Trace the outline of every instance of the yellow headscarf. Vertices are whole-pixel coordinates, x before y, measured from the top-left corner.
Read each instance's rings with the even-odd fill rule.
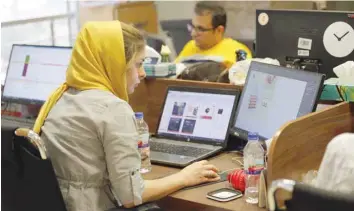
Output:
[[[66,82],[59,87],[48,99],[42,107],[35,123],[33,130],[38,134],[40,134],[42,126],[49,112],[67,89],[71,87],[81,90],[97,89],[109,91],[121,99],[127,101],[128,97],[126,85],[126,66],[124,46],[123,35],[120,22],[118,21],[108,21],[106,22],[90,22],[84,25],[77,38],[72,54],[71,60],[66,75]]]

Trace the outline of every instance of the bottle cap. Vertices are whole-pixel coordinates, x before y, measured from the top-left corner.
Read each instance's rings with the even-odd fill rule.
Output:
[[[135,112],[135,117],[138,119],[143,119],[144,115],[143,116],[143,112]]]
[[[248,140],[253,140],[257,141],[259,138],[258,133],[254,132],[249,132],[248,135]]]

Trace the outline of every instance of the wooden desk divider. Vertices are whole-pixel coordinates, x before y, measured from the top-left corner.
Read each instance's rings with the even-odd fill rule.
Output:
[[[345,132],[354,132],[354,103],[343,102],[320,111],[303,116],[282,126],[275,135],[269,149],[268,154],[267,181],[268,187],[274,179],[290,179],[300,181],[303,174],[308,172],[310,170],[318,170],[328,143],[336,136]]]
[[[162,107],[168,86],[189,86],[203,88],[209,88],[232,89],[237,89],[241,91],[242,87],[229,84],[194,81],[183,80],[175,79],[160,78],[156,79],[146,79],[139,84],[134,93],[129,96],[129,102],[135,112],[139,111],[144,113],[144,119],[147,123],[149,127],[149,131],[152,133],[156,132],[158,122],[162,109]]]

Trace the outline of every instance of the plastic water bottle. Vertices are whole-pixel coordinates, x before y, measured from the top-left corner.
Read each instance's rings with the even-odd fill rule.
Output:
[[[246,177],[246,181],[245,198],[247,203],[256,204],[258,203],[259,181],[260,176],[261,172],[264,168],[264,150],[260,142],[259,143],[259,138],[257,133],[248,133],[248,142],[243,151],[244,157],[244,168]]]
[[[144,121],[144,117],[142,112],[136,112],[135,114],[139,136],[138,144],[138,148],[141,155],[141,167],[140,172],[143,173],[141,174],[150,172],[152,167],[151,165],[150,156],[150,149],[149,142],[150,136],[148,126],[146,122]]]

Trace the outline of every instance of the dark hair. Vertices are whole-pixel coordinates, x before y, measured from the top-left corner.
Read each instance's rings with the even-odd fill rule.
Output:
[[[215,28],[221,25],[222,26],[226,29],[226,25],[227,19],[225,8],[220,5],[220,3],[211,1],[198,1],[195,6],[194,11],[197,15],[202,15],[206,12],[210,12],[212,15],[212,24],[213,28]]]
[[[177,78],[180,79],[186,80],[205,81],[212,82],[229,83],[228,74],[228,70],[226,70],[227,67],[222,63],[211,61],[206,61],[204,62],[200,62],[189,65],[186,69],[185,68]]]

